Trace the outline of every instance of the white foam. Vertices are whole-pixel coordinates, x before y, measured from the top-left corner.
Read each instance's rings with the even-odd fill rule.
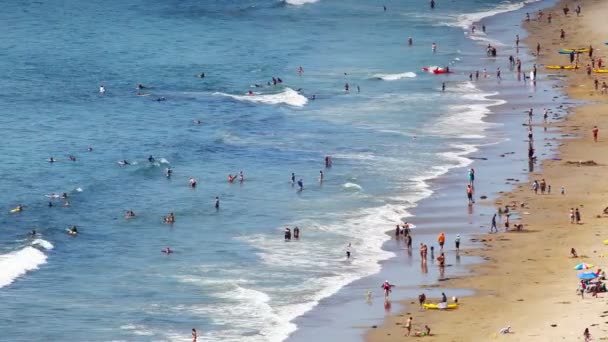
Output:
[[[362,187],[359,185],[355,183],[348,182],[344,184],[341,186],[345,189],[354,190],[362,190]]]
[[[290,5],[299,6],[318,2],[318,0],[284,0],[285,2],[286,3]]]
[[[218,92],[213,94],[232,98],[236,100],[256,103],[269,104],[273,105],[276,104],[284,104],[295,107],[302,107],[308,103],[308,99],[294,90],[290,88],[285,88],[283,92],[278,93],[274,94],[264,94],[242,95],[235,95]]]
[[[467,31],[471,28],[473,24],[478,22],[485,18],[491,17],[499,14],[514,11],[523,8],[527,4],[536,2],[541,0],[528,0],[514,3],[502,3],[496,6],[495,8],[483,11],[462,14],[457,16],[455,22],[447,24],[450,26],[460,27]]]
[[[153,336],[156,334],[155,333],[149,330],[149,328],[143,325],[129,324],[125,325],[120,326],[120,329],[129,331],[135,335],[140,336]]]
[[[460,99],[465,100],[466,104],[449,105],[446,111],[425,130],[429,133],[444,136],[455,136],[461,138],[481,138],[485,137],[483,132],[494,124],[483,121],[486,116],[492,112],[490,107],[501,105],[506,103],[504,100],[488,98],[499,94],[495,92],[491,93],[483,93],[471,82],[463,82],[450,89],[450,92],[457,92]]]
[[[407,78],[413,78],[417,75],[413,72],[403,72],[405,73],[389,74],[376,74],[372,77],[387,81],[393,81],[402,79]]]
[[[33,246],[37,245],[47,250],[50,250],[54,248],[54,246],[48,241],[41,239],[36,239],[30,244]]]
[[[46,263],[47,257],[43,252],[36,248],[29,246],[6,254],[0,255],[0,288],[9,285],[15,281],[16,279],[30,271],[37,269],[42,264]],[[44,240],[39,240],[45,242],[52,247],[52,245]]]

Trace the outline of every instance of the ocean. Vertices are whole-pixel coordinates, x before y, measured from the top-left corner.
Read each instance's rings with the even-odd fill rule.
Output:
[[[513,43],[482,32],[469,34],[470,25],[494,15],[519,10],[533,1],[468,0],[456,2],[440,1],[434,10],[421,1],[295,0],[83,2],[68,0],[57,3],[36,1],[6,2],[0,17],[8,28],[0,38],[4,48],[0,54],[0,118],[5,134],[2,153],[0,196],[5,212],[0,217],[0,330],[9,341],[191,341],[190,330],[195,326],[202,341],[284,341],[299,328],[295,320],[350,283],[381,271],[380,263],[396,255],[382,246],[391,238],[385,232],[410,216],[411,209],[434,192],[428,184],[452,169],[467,167],[479,146],[506,141],[504,136],[486,134],[501,125],[484,119],[505,102],[499,92],[478,84],[495,82],[496,61],[478,57],[488,43],[506,50]],[[284,242],[283,229],[299,226],[301,239]],[[470,83],[468,74],[487,66],[489,78]],[[439,76],[421,69],[449,66],[453,73]],[[46,195],[68,193],[69,206]],[[305,184],[301,192],[289,181],[292,173]],[[227,177],[243,171],[245,181],[229,183]],[[171,211],[177,220],[172,226],[161,221]],[[505,84],[518,82],[505,66]],[[66,235],[66,228],[77,225],[79,236]],[[346,245],[352,244],[353,258],[345,259]],[[332,156],[333,166],[325,169],[324,156]],[[134,210],[136,218],[124,219],[125,210]],[[20,204],[25,208],[19,213],[8,212]],[[170,179],[163,174],[169,166],[174,172]],[[199,182],[194,190],[188,183],[192,177]],[[220,200],[220,210],[213,208],[216,195]],[[175,253],[160,253],[169,246]],[[273,86],[272,77],[283,80]]]

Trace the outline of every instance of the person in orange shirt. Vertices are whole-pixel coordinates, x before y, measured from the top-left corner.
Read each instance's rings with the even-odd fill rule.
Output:
[[[445,242],[445,236],[443,232],[439,234],[438,238],[438,242],[440,246],[440,247],[442,250]]]

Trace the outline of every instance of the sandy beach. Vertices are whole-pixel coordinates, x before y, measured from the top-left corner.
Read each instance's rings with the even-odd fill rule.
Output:
[[[608,127],[607,104],[608,95],[601,95],[599,90],[594,90],[594,79],[598,79],[599,85],[608,80],[608,74],[587,74],[585,66],[591,62],[587,52],[579,56],[579,70],[545,70],[545,65],[569,65],[569,56],[556,53],[561,48],[573,48],[594,47],[593,57],[607,60],[608,29],[605,24],[608,2],[596,0],[579,2],[561,1],[554,7],[544,10],[542,19],[536,21],[537,13],[530,13],[532,21],[523,23],[530,34],[525,42],[533,51],[539,42],[541,46],[538,62],[540,77],[537,87],[542,90],[544,80],[550,75],[565,75],[564,90],[571,99],[592,102],[575,108],[566,118],[553,123],[543,124],[541,108],[535,108],[534,131],[559,128],[562,138],[557,158],[542,161],[540,172],[530,173],[530,180],[486,205],[498,207],[513,205],[516,219],[511,219],[511,228],[516,223],[523,223],[524,229],[520,232],[511,231],[505,233],[503,224],[499,220],[499,233],[479,237],[483,242],[483,248],[463,251],[461,254],[482,256],[488,262],[472,267],[473,276],[451,279],[442,283],[442,287],[473,289],[477,295],[460,299],[460,308],[452,311],[419,310],[417,300],[408,301],[405,312],[392,316],[382,325],[366,334],[369,342],[400,341],[406,339],[432,341],[485,341],[494,340],[531,341],[584,340],[583,331],[588,328],[595,341],[608,334],[608,312],[605,301],[606,293],[600,293],[596,299],[587,293],[584,298],[576,294],[579,271],[573,269],[576,264],[583,262],[595,265],[594,269],[607,267],[604,255],[608,255],[602,241],[608,238],[602,230],[608,219],[602,212],[607,206],[608,181],[604,177],[608,163],[608,155],[604,152],[608,143],[604,129]],[[430,326],[432,337],[404,337],[406,318],[413,317],[413,331],[423,331],[425,325]],[[551,194],[535,195],[530,186],[531,181],[543,179],[551,186]],[[582,217],[581,224],[570,224],[569,213],[571,208],[578,208]],[[594,126],[599,127],[599,140],[594,142],[592,132]],[[499,334],[499,329],[511,326],[511,334]],[[579,258],[570,257],[570,248],[576,248]],[[567,4],[571,9],[566,17],[561,9]],[[583,8],[579,17],[574,10],[578,3]],[[565,39],[560,39],[560,28],[565,31]],[[550,24],[546,18],[549,12],[553,16]],[[428,302],[436,302],[439,298],[430,298]],[[556,101],[556,108],[563,104]]]

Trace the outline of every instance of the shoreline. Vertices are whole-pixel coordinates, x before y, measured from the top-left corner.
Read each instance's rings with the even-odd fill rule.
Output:
[[[529,180],[546,178],[553,187],[552,195],[532,197],[527,183],[521,183],[513,190],[486,204],[503,205],[511,201],[524,202],[520,219],[511,222],[523,222],[525,233],[481,234],[482,248],[472,249],[466,252],[484,258],[487,262],[471,266],[471,276],[448,280],[444,285],[450,288],[468,288],[476,291],[473,296],[461,298],[461,308],[452,312],[420,311],[415,303],[407,312],[392,316],[380,327],[367,332],[366,340],[372,342],[402,340],[404,315],[414,316],[414,330],[421,330],[425,324],[431,325],[433,336],[423,338],[430,341],[436,340],[467,341],[500,338],[497,331],[510,325],[513,332],[508,338],[518,340],[548,340],[581,338],[584,328],[589,327],[593,336],[601,336],[606,326],[599,318],[601,301],[594,298],[582,300],[573,293],[577,284],[576,271],[571,270],[576,262],[589,262],[598,266],[601,244],[601,213],[606,204],[602,202],[597,190],[607,190],[608,184],[600,179],[608,158],[598,153],[603,145],[601,137],[596,144],[590,138],[592,126],[607,127],[608,121],[592,114],[608,107],[605,103],[586,104],[578,106],[561,121],[550,126],[559,131],[559,158],[546,159],[541,162],[541,172],[530,172]],[[581,17],[577,19],[572,11],[566,19],[560,11],[566,1],[560,1],[543,12],[553,12],[552,31],[546,30],[545,22],[523,23],[530,35],[523,40],[529,47],[541,43],[541,54],[536,62],[541,66],[560,63],[566,57],[557,55],[557,49],[587,38],[605,60],[599,17],[608,10],[608,4],[592,1],[584,3]],[[567,101],[598,101],[598,95],[584,69],[567,74],[567,78],[559,84],[566,90]],[[583,227],[573,232],[568,220],[568,207],[580,207],[583,214]],[[584,166],[573,170],[578,160],[594,160],[600,166]],[[563,26],[569,37],[562,43],[554,31]],[[570,246],[588,258],[568,259]],[[552,74],[539,70],[546,79],[553,79]],[[565,196],[560,196],[558,191],[563,186],[567,189]],[[537,114],[535,121],[539,121],[539,109],[535,109]],[[568,161],[575,162],[575,165],[564,164]],[[542,80],[537,87],[544,87]],[[604,28],[604,40],[608,35]],[[582,58],[585,64],[589,58]]]

